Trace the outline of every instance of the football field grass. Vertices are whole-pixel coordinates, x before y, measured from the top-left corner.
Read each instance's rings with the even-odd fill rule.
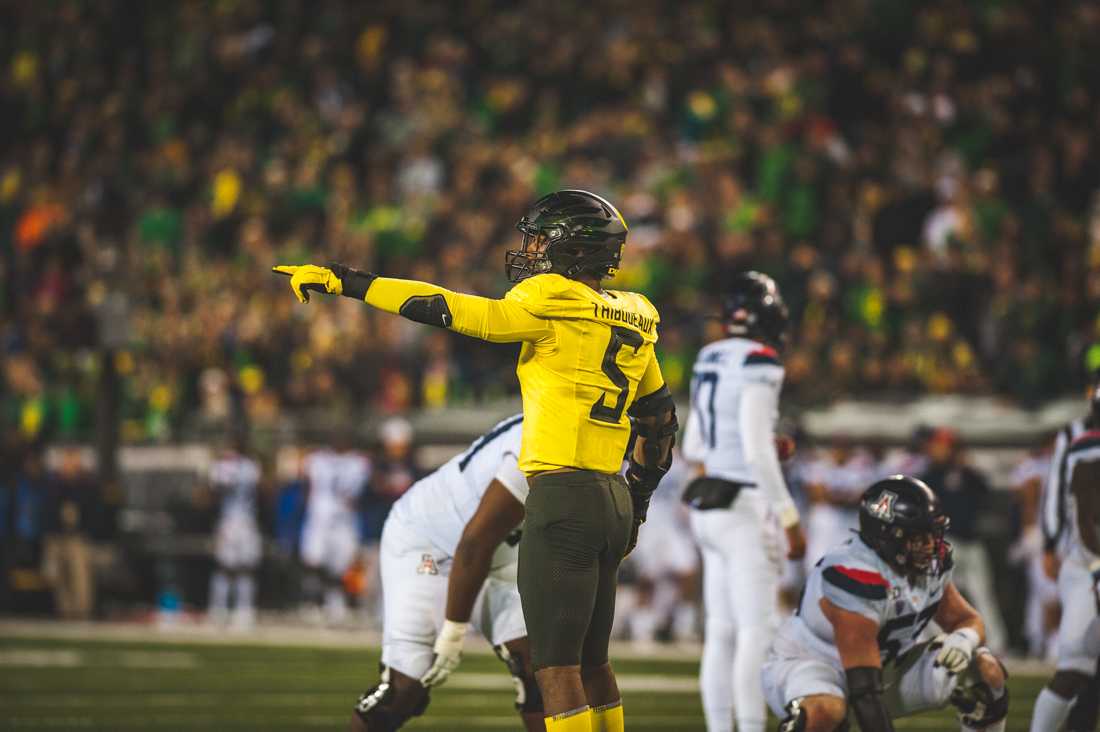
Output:
[[[148,642],[0,636],[0,730],[46,729],[63,730],[242,730],[345,729],[356,695],[377,681],[378,651],[366,648],[314,647],[222,643],[166,642],[155,639]],[[633,658],[615,662],[623,690],[628,731],[673,730],[686,732],[704,729],[697,689],[697,662],[690,659]],[[449,731],[522,729],[512,709],[513,689],[501,663],[489,654],[470,654],[446,685],[434,691],[428,712],[405,727],[411,730]],[[1043,678],[1016,674],[1010,681],[1012,701],[1008,730],[1026,731],[1032,705]],[[950,712],[899,720],[897,728],[915,730],[957,730],[959,726]]]

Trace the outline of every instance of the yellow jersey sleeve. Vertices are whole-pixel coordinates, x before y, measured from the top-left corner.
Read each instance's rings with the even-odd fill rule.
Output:
[[[649,361],[642,375],[637,388],[635,401],[651,395],[666,385],[654,350],[650,350],[650,354]]]
[[[446,328],[480,339],[493,342],[539,341],[553,336],[553,329],[545,320],[534,315],[518,303],[505,299],[494,299],[454,292],[433,284],[411,280],[378,277],[372,283],[364,299],[366,303],[385,311],[401,315],[414,321]]]

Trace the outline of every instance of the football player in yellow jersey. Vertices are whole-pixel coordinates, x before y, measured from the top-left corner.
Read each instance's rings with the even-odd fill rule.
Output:
[[[651,303],[641,294],[603,289],[601,283],[618,269],[628,227],[617,209],[605,199],[583,190],[562,190],[541,198],[516,226],[523,234],[522,247],[505,255],[509,280],[519,283],[500,300],[456,293],[428,283],[382,277],[337,265],[277,266],[274,271],[291,276],[291,288],[302,303],[308,301],[310,292],[345,295],[412,320],[495,342],[523,342],[517,368],[523,398],[524,426],[519,464],[531,483],[519,560],[519,587],[532,650],[531,662],[543,699],[547,731],[615,732],[624,728],[621,698],[608,658],[618,565],[634,544],[654,489],[671,464],[671,449],[677,427],[673,403],[654,353],[659,315]],[[637,436],[624,480],[619,471],[633,428]],[[390,722],[365,720],[370,729],[389,729]]]

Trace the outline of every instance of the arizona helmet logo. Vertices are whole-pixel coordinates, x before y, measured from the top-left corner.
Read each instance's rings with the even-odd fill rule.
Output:
[[[893,520],[894,516],[894,505],[898,497],[896,493],[889,491],[884,491],[880,496],[869,503],[868,508],[871,514],[882,521],[889,522]]]

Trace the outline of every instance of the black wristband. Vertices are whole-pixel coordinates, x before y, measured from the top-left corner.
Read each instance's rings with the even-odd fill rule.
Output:
[[[328,263],[328,267],[342,281],[342,295],[361,301],[364,299],[371,285],[377,276],[371,273],[359,271],[338,263]]]
[[[895,732],[882,699],[883,686],[882,669],[877,667],[864,666],[845,669],[848,688],[849,706],[853,713],[863,732]]]

